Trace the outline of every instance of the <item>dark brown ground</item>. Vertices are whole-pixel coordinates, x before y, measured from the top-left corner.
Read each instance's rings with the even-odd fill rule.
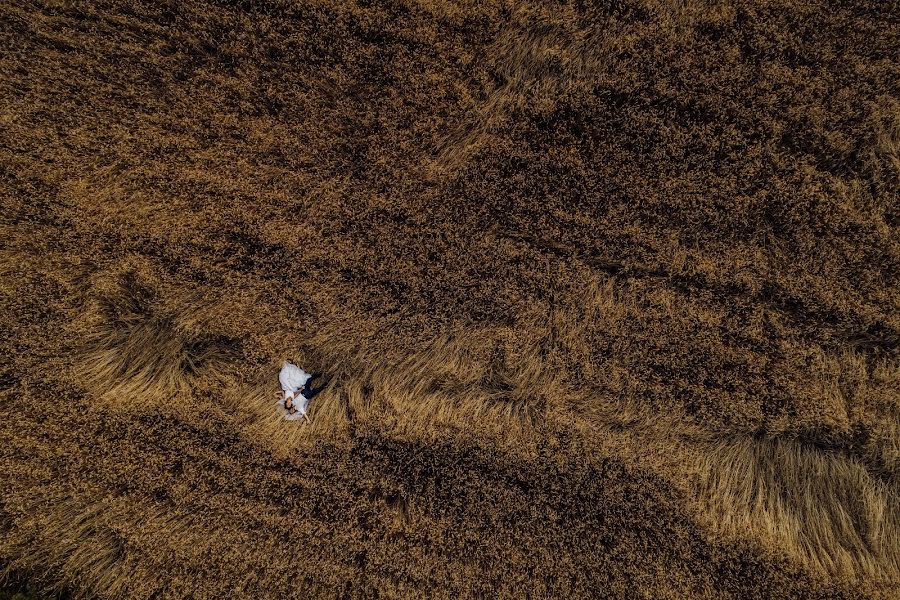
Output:
[[[900,10],[891,2],[462,2],[122,2],[19,2],[0,5],[0,202],[3,234],[0,429],[0,557],[11,569],[99,597],[646,597],[823,598],[892,597],[900,580]],[[289,356],[334,378],[312,409],[314,427],[267,419],[280,361]]]

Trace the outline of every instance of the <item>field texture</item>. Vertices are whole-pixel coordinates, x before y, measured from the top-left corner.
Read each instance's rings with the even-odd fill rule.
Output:
[[[900,584],[900,7],[893,1],[534,0],[178,1],[6,1],[0,11],[0,573],[97,598],[898,598]],[[272,396],[285,358],[332,378],[311,404],[311,423],[279,421]]]

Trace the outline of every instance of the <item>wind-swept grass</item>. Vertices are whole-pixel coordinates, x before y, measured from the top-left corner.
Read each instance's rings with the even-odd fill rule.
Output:
[[[33,573],[37,585],[101,598],[412,597],[893,598],[900,583],[898,473],[900,454],[900,245],[898,207],[897,20],[885,3],[656,1],[528,2],[201,2],[173,5],[133,0],[81,4],[48,0],[0,8],[0,157],[0,331],[0,563],[5,573]],[[274,404],[278,369],[286,358],[329,379],[310,405],[310,422],[280,420]]]

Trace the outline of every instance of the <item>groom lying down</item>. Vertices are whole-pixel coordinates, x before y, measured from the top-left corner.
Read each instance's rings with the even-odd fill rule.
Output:
[[[279,397],[278,404],[283,411],[285,420],[293,420],[304,418],[309,421],[307,414],[307,406],[309,401],[326,387],[327,382],[313,390],[311,386],[311,381],[320,376],[316,374],[308,374],[302,369],[289,361],[285,361],[279,374],[279,379],[282,389],[281,393],[276,392],[275,396]]]

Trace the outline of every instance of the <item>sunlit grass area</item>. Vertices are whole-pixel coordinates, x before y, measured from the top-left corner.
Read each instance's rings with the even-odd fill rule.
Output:
[[[101,598],[895,598],[900,584],[900,117],[900,21],[890,3],[763,0],[396,1],[41,1],[0,5],[0,459],[0,574],[37,573],[31,588]],[[279,368],[287,358],[329,382],[310,403],[309,420],[285,421],[275,407]]]

